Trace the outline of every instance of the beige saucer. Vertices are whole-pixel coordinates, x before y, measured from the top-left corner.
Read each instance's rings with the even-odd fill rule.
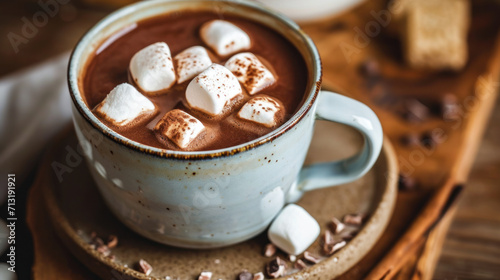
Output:
[[[266,270],[265,266],[271,259],[263,256],[263,247],[268,243],[267,236],[263,234],[243,243],[225,248],[208,250],[195,250],[181,249],[162,245],[146,239],[130,231],[117,220],[106,207],[97,190],[84,163],[70,162],[77,167],[71,167],[71,172],[63,173],[61,183],[54,174],[52,181],[44,185],[44,191],[48,212],[52,220],[55,231],[73,254],[92,271],[104,279],[126,280],[134,279],[194,279],[203,271],[213,271],[213,279],[234,279],[244,269],[254,273]],[[344,273],[362,258],[375,244],[386,227],[390,219],[396,198],[398,173],[395,155],[389,141],[385,139],[381,154],[377,162],[370,172],[358,181],[346,185],[309,192],[299,202],[319,223],[324,231],[332,217],[342,218],[345,214],[362,212],[368,214],[369,218],[360,231],[343,249],[304,270],[288,275],[284,279],[331,279]],[[325,161],[330,159],[346,157],[355,153],[362,143],[361,137],[352,130],[343,126],[320,121],[316,124],[315,134],[308,157],[307,162]],[[94,231],[103,238],[111,234],[118,236],[119,245],[111,250],[115,257],[114,261],[93,250],[88,243],[90,234]],[[54,143],[53,162],[67,164],[68,148],[76,150],[77,145],[74,133],[71,129],[67,136],[59,143]],[[154,267],[151,275],[147,276],[133,269],[140,259],[144,259]],[[320,256],[319,239],[308,250]],[[287,259],[283,253],[277,255]],[[289,268],[294,266],[288,261]]]

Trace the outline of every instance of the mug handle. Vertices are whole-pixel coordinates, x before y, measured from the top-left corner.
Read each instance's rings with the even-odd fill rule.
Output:
[[[382,147],[383,137],[383,131],[379,120],[375,113],[367,106],[360,102],[333,92],[325,91],[321,91],[318,97],[316,113],[316,120],[324,120],[344,124],[354,128],[362,134],[364,139],[364,143],[363,147],[359,153],[351,157],[336,161],[314,164],[303,167],[296,182],[289,191],[287,201],[294,202],[301,198],[303,193],[311,190],[344,184],[354,181],[364,175],[373,165],[377,159]]]

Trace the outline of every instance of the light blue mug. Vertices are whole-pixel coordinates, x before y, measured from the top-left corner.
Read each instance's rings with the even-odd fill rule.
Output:
[[[382,145],[383,135],[380,123],[373,111],[360,102],[335,93],[320,91],[321,81],[321,64],[319,55],[313,43],[295,23],[255,3],[239,1],[143,1],[121,9],[108,16],[91,29],[80,41],[72,54],[68,74],[70,92],[73,100],[73,116],[76,134],[85,153],[86,161],[97,186],[109,208],[127,227],[148,238],[169,245],[192,248],[212,248],[230,245],[246,240],[264,231],[285,204],[297,200],[305,191],[347,183],[358,179],[370,169],[378,157]],[[143,19],[175,11],[194,8],[201,10],[206,9],[232,14],[258,22],[275,30],[295,45],[307,63],[308,83],[305,101],[299,110],[284,124],[269,134],[244,144],[219,150],[195,152],[172,151],[150,147],[126,138],[113,131],[94,116],[84,101],[79,83],[86,64],[103,41],[120,30]],[[314,123],[319,119],[346,124],[361,132],[365,140],[362,150],[354,158],[302,167],[312,138]]]

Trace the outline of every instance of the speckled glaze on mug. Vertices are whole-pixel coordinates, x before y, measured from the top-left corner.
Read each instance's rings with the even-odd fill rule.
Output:
[[[230,245],[250,238],[264,231],[286,203],[297,200],[304,191],[336,185],[356,180],[369,170],[377,158],[381,148],[383,135],[378,118],[368,107],[354,100],[334,93],[320,92],[321,78],[321,65],[319,55],[313,43],[295,23],[255,3],[240,1],[164,1],[143,1],[121,9],[108,16],[91,29],[79,42],[71,57],[68,73],[70,93],[73,100],[73,117],[76,133],[93,177],[108,207],[127,227],[148,238],[169,245],[191,248],[212,248]],[[283,35],[301,52],[308,69],[308,83],[305,102],[294,116],[284,124],[272,132],[245,144],[213,151],[188,152],[174,151],[150,147],[126,138],[111,130],[94,116],[83,100],[80,85],[85,64],[107,38],[143,19],[166,13],[193,8],[200,10],[215,10],[221,13],[229,13],[261,23]],[[348,159],[302,167],[311,140],[315,119],[324,119],[349,125],[360,131],[364,135],[365,143],[359,154]]]

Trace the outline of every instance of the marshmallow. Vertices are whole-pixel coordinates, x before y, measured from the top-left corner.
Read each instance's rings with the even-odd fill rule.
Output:
[[[217,64],[212,64],[208,69],[204,71],[190,82],[186,90],[186,98],[190,106],[196,109],[211,115],[217,115],[221,113],[226,105],[234,98],[242,94],[242,89],[236,77],[225,67]]]
[[[272,127],[276,125],[281,119],[283,115],[281,113],[282,107],[278,101],[270,97],[262,96],[257,96],[248,101],[241,109],[238,113],[238,117],[250,121],[260,124],[267,127]]]
[[[247,89],[248,93],[252,95],[271,85],[275,82],[275,78],[271,72],[267,69],[255,55],[249,52],[240,53],[233,56],[227,61],[225,65],[238,79],[243,85]]]
[[[176,81],[180,84],[194,77],[208,68],[212,63],[210,58],[205,48],[200,46],[193,46],[183,51],[175,56],[174,58],[176,65],[177,74],[178,80]]]
[[[268,230],[268,236],[271,242],[288,254],[297,255],[305,251],[316,239],[320,233],[320,226],[314,218],[300,206],[294,204],[290,204],[283,209],[275,219]]]
[[[174,110],[167,112],[158,122],[154,128],[154,130],[162,136],[166,137],[176,144],[179,147],[184,149],[206,128],[199,120],[187,113],[183,111],[178,109],[174,109]]]
[[[200,35],[203,41],[215,51],[218,55],[223,56],[229,55],[236,52],[250,48],[251,44],[250,38],[245,32],[235,25],[227,21],[221,20],[213,20],[204,24],[203,25],[200,30]]]
[[[163,42],[159,42],[150,45],[137,52],[131,59],[129,67],[131,75],[136,84],[145,92],[155,92],[168,89],[176,83],[176,77],[171,56],[170,50],[167,44]]]
[[[112,90],[110,92],[101,103],[96,106],[95,111],[109,121],[118,126],[123,126],[127,125],[139,117],[147,115],[151,115],[156,112],[156,107],[151,101],[140,93],[136,88],[129,84],[124,83],[117,86]]]

